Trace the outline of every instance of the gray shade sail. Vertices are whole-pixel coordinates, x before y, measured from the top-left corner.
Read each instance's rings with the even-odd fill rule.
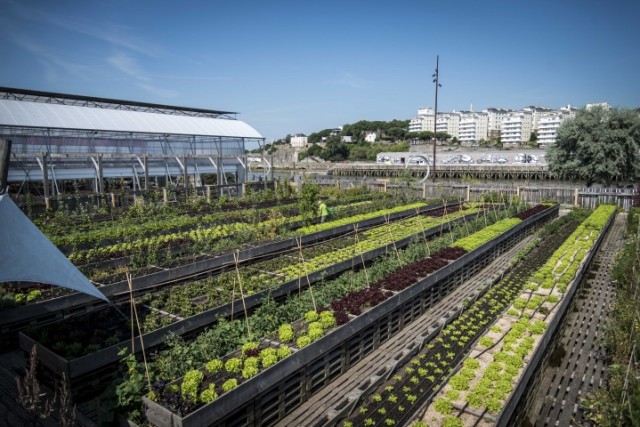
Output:
[[[14,203],[8,195],[0,195],[0,283],[16,281],[44,283],[71,289],[108,301],[104,295],[65,257]]]

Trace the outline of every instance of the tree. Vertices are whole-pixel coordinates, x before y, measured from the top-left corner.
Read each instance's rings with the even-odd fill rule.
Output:
[[[446,132],[437,132],[436,135],[436,139],[440,141],[445,141],[445,142],[452,138],[451,135]]]
[[[391,140],[396,141],[404,139],[407,133],[407,129],[405,128],[396,127],[392,127],[388,129],[387,128],[386,134]]]
[[[308,148],[307,153],[308,156],[314,156],[312,157],[319,156],[322,152],[322,147],[321,147],[317,144],[314,143]]]
[[[576,117],[565,120],[558,128],[556,145],[549,147],[547,157],[551,171],[558,173],[560,177],[584,180],[588,186],[598,182],[608,185],[613,181],[622,179],[635,180],[640,179],[640,115],[635,111],[627,109],[605,109],[601,107],[590,108],[577,111]]]
[[[328,137],[334,129],[326,129],[316,133],[311,133],[308,137],[308,143],[311,144],[317,143],[321,143],[323,137]]]
[[[349,160],[354,161],[362,161],[371,160],[372,147],[367,147],[369,146],[362,144],[361,146],[360,144],[350,148],[349,155]],[[375,155],[374,158],[375,160]]]
[[[349,155],[349,147],[345,144],[341,142],[341,137],[335,136],[327,139],[326,145],[320,156],[324,160],[334,162],[342,161],[347,159]]]

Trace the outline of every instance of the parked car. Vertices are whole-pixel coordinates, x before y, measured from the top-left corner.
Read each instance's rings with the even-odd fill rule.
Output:
[[[508,160],[503,156],[499,156],[487,154],[483,154],[477,161],[478,164],[485,163],[490,163],[503,164],[508,162]]]
[[[469,164],[473,162],[473,160],[471,156],[465,154],[461,155],[462,154],[456,154],[458,155],[453,155],[448,157],[447,159],[443,160],[443,163],[448,164]]]
[[[515,157],[515,163],[527,164],[531,163],[535,163],[537,162],[537,158],[536,156],[523,153],[518,153]]]

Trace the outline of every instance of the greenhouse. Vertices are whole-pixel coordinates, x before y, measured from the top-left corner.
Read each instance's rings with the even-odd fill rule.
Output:
[[[231,176],[236,184],[246,181],[247,162],[244,153],[246,144],[262,144],[265,140],[254,128],[236,118],[237,113],[232,112],[146,103],[7,88],[0,88],[0,139],[12,140],[12,152],[8,181],[22,189],[25,183],[41,183],[45,197],[62,192],[61,185],[64,180],[90,180],[93,192],[102,193],[105,180],[115,178],[133,188],[146,189],[153,183],[163,185],[188,182],[197,186],[202,185],[202,175],[215,175],[217,183],[225,183]]]

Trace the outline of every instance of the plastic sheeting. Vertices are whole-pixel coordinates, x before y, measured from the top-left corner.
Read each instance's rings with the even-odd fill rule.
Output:
[[[252,138],[263,139],[262,135],[251,126],[240,120],[165,114],[104,108],[96,108],[58,104],[0,99],[0,122],[1,126],[22,127],[34,127],[52,129],[70,129],[94,131],[141,132],[146,133],[180,135],[193,135],[223,137]]]
[[[15,204],[8,195],[0,195],[0,283],[16,281],[44,283],[71,289],[108,301],[104,295],[64,256]]]

